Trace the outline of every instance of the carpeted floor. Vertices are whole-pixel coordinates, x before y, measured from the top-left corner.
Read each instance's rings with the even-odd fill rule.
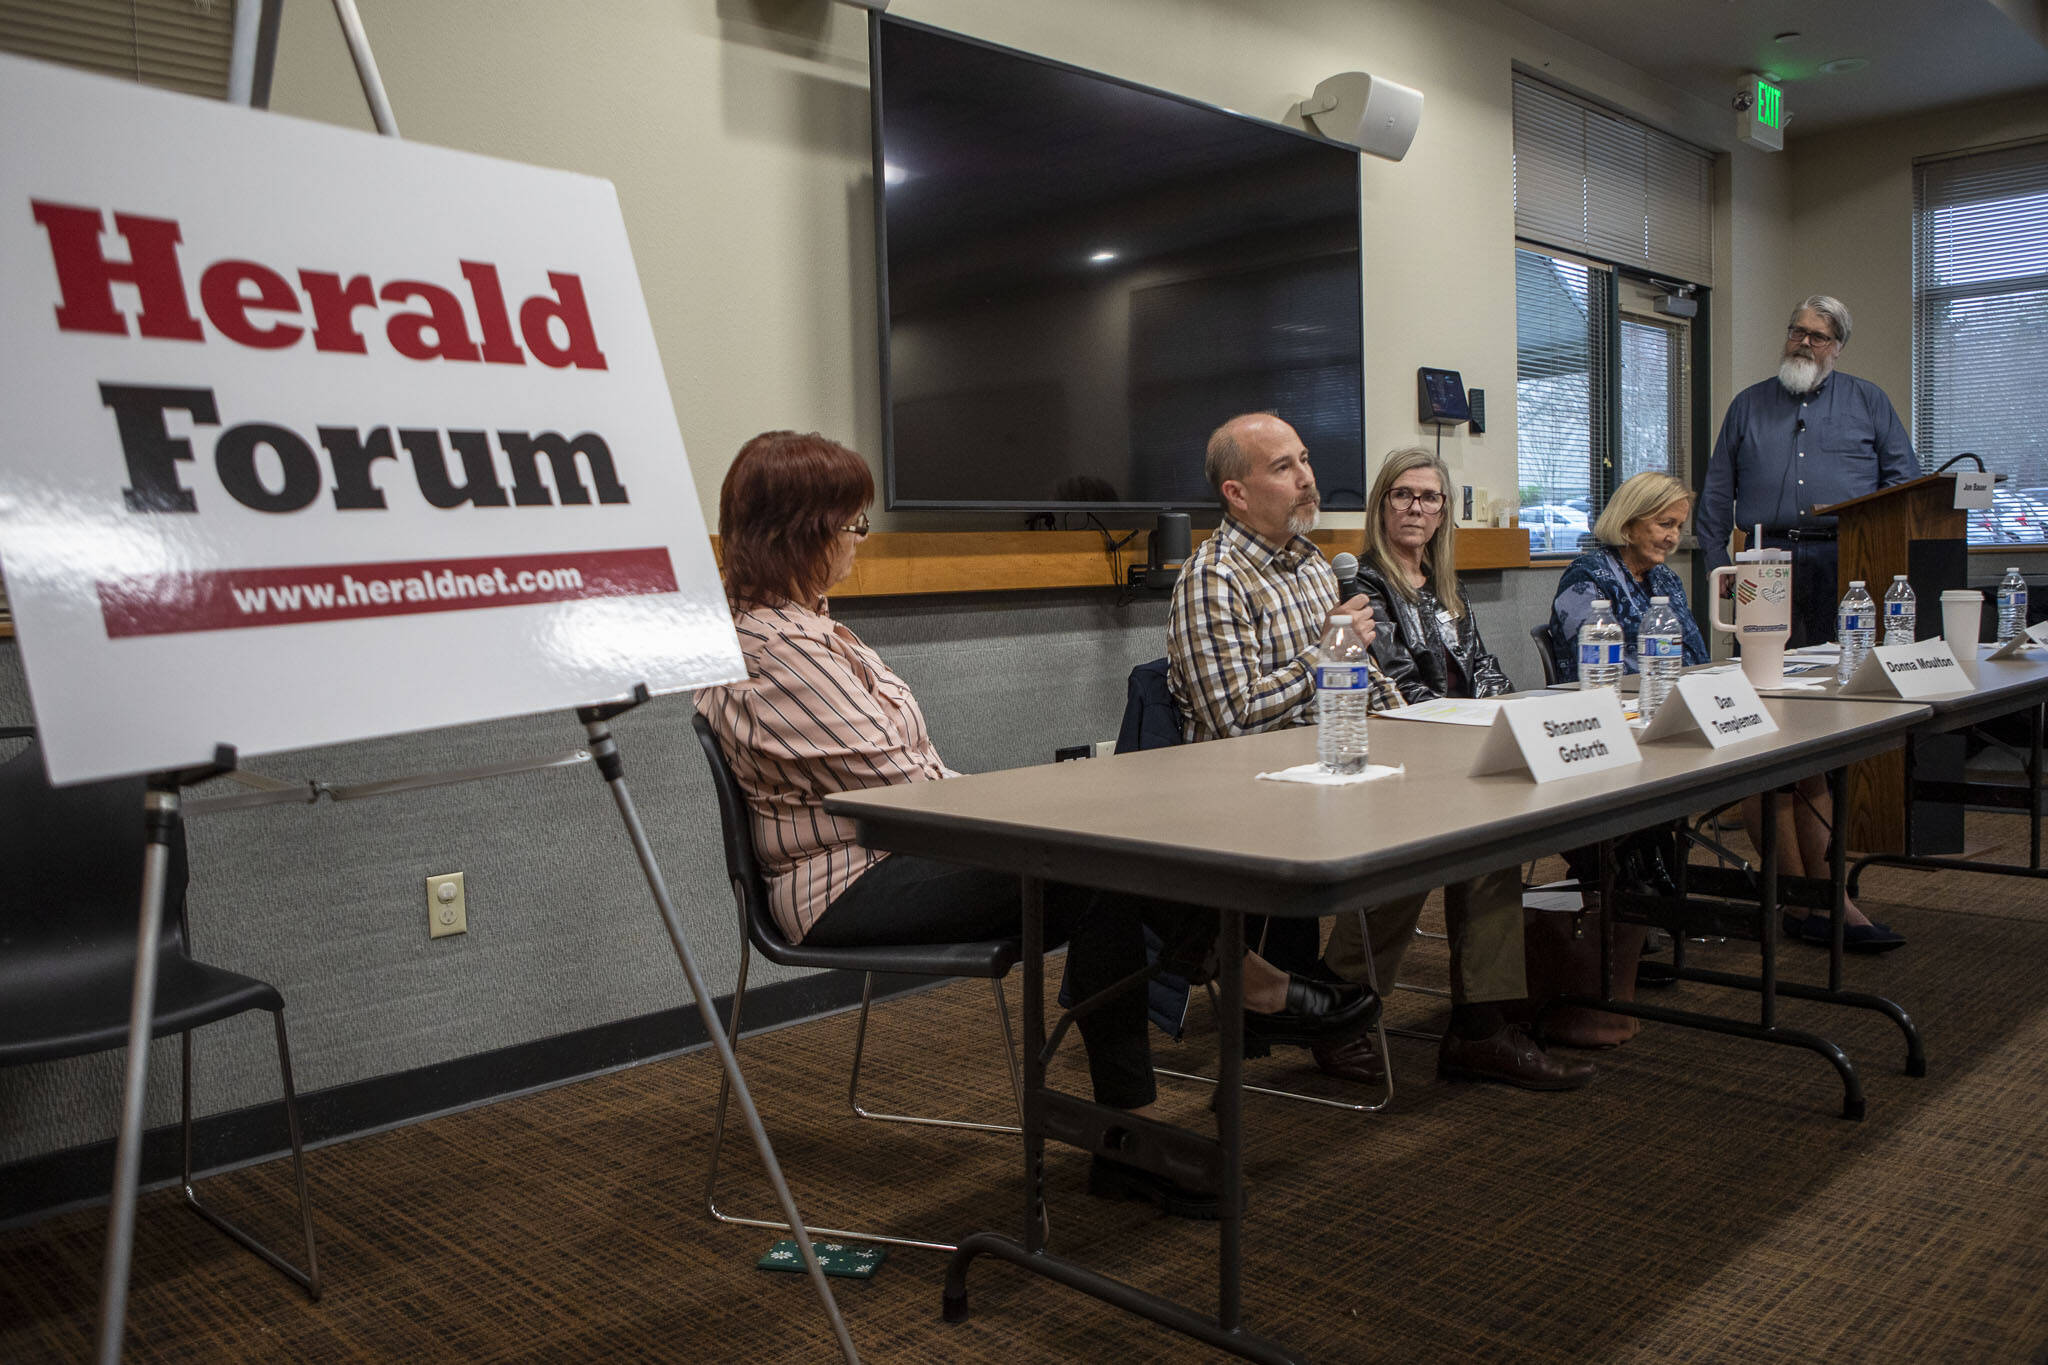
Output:
[[[1397,1111],[1371,1117],[1249,1097],[1246,1324],[1321,1361],[2048,1361],[2048,1008],[2039,983],[2048,953],[2048,883],[1873,871],[1864,902],[1912,939],[1900,954],[1851,961],[1850,984],[1899,999],[1924,1031],[1930,1076],[1904,1077],[1901,1035],[1879,1015],[1786,1001],[1783,1020],[1833,1036],[1862,1067],[1870,1117],[1844,1123],[1833,1071],[1807,1052],[1654,1025],[1628,1047],[1602,1055],[1594,1087],[1564,1096],[1435,1081],[1429,1044],[1396,1040]],[[754,1269],[774,1234],[710,1223],[701,1197],[716,1064],[701,1052],[331,1147],[310,1158],[327,1294],[317,1305],[158,1192],[142,1202],[129,1315],[130,1360],[828,1360],[834,1352],[806,1278]],[[802,1209],[817,1224],[875,1215],[897,1229],[944,1235],[1021,1223],[1014,1140],[857,1122],[844,1109],[851,1014],[748,1039],[741,1055]],[[869,1361],[1215,1360],[1208,1350],[991,1261],[973,1269],[971,1319],[950,1327],[938,1317],[942,1255],[898,1250],[871,1283],[833,1282],[856,1343]],[[883,1006],[869,1047],[875,1098],[1000,1118],[1007,1099],[985,985],[968,982]],[[90,1354],[105,1214],[93,1211],[0,1235],[0,1361],[75,1360]],[[1053,1246],[1141,1286],[1213,1309],[1215,1230],[1086,1197],[1079,1153],[1050,1149]],[[215,1198],[281,1239],[290,1235],[288,1171],[276,1163],[216,1180]],[[765,1213],[767,1190],[742,1136],[726,1204]],[[1973,821],[1974,843],[2000,858],[2024,857],[2023,826],[1987,816]],[[1658,993],[1675,1004],[1751,1014],[1755,998],[1688,984]],[[1285,1051],[1252,1075],[1342,1094]],[[1207,1089],[1178,1084],[1162,1096],[1172,1115],[1204,1123]],[[1397,992],[1390,1018],[1430,1026],[1442,1002]],[[1187,1046],[1161,1048],[1162,1061],[1206,1065],[1210,1030],[1200,1018]],[[1432,940],[1411,953],[1410,978],[1441,982],[1444,949]],[[1700,947],[1697,962],[1742,968],[1754,947]],[[1822,956],[1788,948],[1787,977],[1819,980]],[[1086,1092],[1076,1046],[1055,1067],[1064,1088]]]

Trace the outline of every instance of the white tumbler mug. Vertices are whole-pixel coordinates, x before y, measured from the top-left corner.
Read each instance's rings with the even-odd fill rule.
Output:
[[[1713,605],[1711,624],[1715,630],[1738,636],[1743,671],[1753,686],[1760,689],[1780,687],[1784,680],[1783,659],[1789,637],[1791,618],[1792,554],[1786,550],[1752,549],[1736,555],[1736,563],[1713,570],[1710,576]],[[1722,597],[1721,579],[1734,577],[1735,621],[1723,619],[1720,608]]]

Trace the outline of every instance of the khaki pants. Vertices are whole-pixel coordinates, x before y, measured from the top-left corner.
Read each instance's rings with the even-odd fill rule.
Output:
[[[1513,866],[1482,876],[1444,886],[1454,1004],[1520,1000],[1527,996],[1525,971],[1520,867]],[[1391,991],[1428,893],[1382,902],[1366,911],[1372,958],[1381,992]],[[1355,912],[1338,915],[1324,955],[1331,970],[1348,981],[1366,981],[1366,948]]]

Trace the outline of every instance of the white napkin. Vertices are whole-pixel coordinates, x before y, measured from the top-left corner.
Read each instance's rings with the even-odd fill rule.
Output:
[[[1303,783],[1313,785],[1338,786],[1352,785],[1400,774],[1405,771],[1405,765],[1392,766],[1369,764],[1358,774],[1341,775],[1324,772],[1318,762],[1310,762],[1276,772],[1260,773],[1256,776],[1261,780]]]

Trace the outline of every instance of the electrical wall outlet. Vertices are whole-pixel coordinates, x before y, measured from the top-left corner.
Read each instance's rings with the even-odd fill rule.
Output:
[[[1116,745],[1116,739],[1097,741],[1092,744],[1093,757],[1106,757],[1111,756],[1115,753]]]
[[[466,933],[466,898],[463,872],[427,877],[426,885],[430,939]]]

